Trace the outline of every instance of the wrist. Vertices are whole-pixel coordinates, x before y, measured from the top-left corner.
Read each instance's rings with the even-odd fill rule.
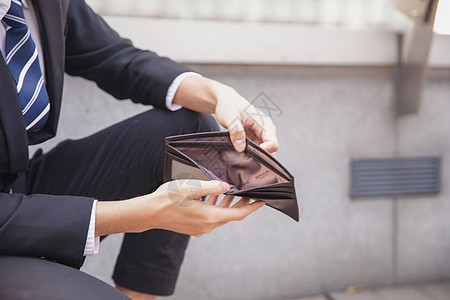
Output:
[[[153,228],[153,218],[157,211],[158,210],[156,201],[149,201],[145,202],[143,198],[151,198],[151,195],[144,196],[131,199],[118,201],[97,201],[96,216],[95,235],[100,236],[117,233],[123,233],[130,232],[135,233],[144,231]]]
[[[195,111],[207,113],[214,113],[219,100],[224,98],[224,95],[229,95],[234,92],[235,93],[234,89],[217,81],[203,77],[196,77],[192,76],[185,79],[183,81],[180,85],[173,99],[173,103],[178,104],[184,107]]]
[[[128,216],[133,224],[133,232],[142,232],[151,229],[159,228],[162,229],[163,225],[159,219],[159,217],[166,206],[167,205],[166,201],[158,196],[158,190],[150,194],[138,197],[128,200],[129,210],[129,216]]]
[[[210,96],[213,100],[215,105],[217,105],[220,100],[224,98],[224,95],[237,94],[237,92],[231,87],[220,82],[211,79],[205,78],[203,79],[206,79],[205,84],[207,89],[209,90]]]

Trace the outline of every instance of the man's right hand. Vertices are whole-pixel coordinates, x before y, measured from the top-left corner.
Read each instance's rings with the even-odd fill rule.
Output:
[[[151,229],[159,228],[199,237],[214,230],[214,229],[231,221],[240,221],[264,205],[262,201],[251,203],[251,199],[243,198],[230,207],[235,196],[228,195],[216,206],[218,195],[225,193],[230,189],[229,184],[219,181],[181,180],[175,180],[163,184],[153,193],[127,200],[117,201],[98,201],[96,209],[96,236],[125,232],[141,232]],[[208,200],[204,203],[200,197],[209,196]]]

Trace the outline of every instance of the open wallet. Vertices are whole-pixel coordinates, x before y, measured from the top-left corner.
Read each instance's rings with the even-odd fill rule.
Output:
[[[228,132],[209,132],[205,133],[186,134],[168,137],[165,140],[165,151],[164,182],[179,179],[218,180],[227,182],[231,188],[226,194],[250,198],[263,201],[269,206],[285,214],[295,220],[299,222],[299,213],[293,176],[274,158],[267,152],[247,138],[246,143],[246,149],[242,152],[237,152],[232,145]]]

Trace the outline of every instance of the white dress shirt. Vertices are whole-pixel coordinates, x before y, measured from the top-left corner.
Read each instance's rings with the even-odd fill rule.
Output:
[[[33,7],[31,4],[31,0],[19,0],[22,2],[24,15],[31,33],[31,36],[38,50],[39,54],[43,53],[37,20]],[[89,226],[84,253],[85,256],[90,256],[98,253],[100,238],[95,236],[95,216],[97,199],[95,200],[91,212],[90,224]],[[191,76],[201,76],[200,74],[193,72],[185,72],[176,77],[171,84],[168,89],[165,100],[166,106],[170,111],[175,111],[183,107],[172,102],[176,92],[179,86],[184,79]],[[5,56],[6,23],[2,22],[3,18],[8,11],[12,0],[0,0],[0,50],[4,58]],[[39,60],[42,73],[45,79],[45,69],[42,55],[39,55]]]

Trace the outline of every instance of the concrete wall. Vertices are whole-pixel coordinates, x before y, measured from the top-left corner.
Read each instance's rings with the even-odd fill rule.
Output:
[[[178,20],[108,16],[106,20],[119,34],[130,39],[137,47],[150,50],[184,63],[233,64],[247,65],[252,64],[276,65],[331,66],[396,66],[398,59],[398,45],[399,33],[407,30],[395,30],[365,29],[351,30],[347,28],[330,26],[304,26],[287,23],[283,24],[243,22],[233,22]],[[440,68],[450,68],[450,58],[448,51],[450,44],[450,35],[434,34],[429,55],[429,65]]]
[[[270,208],[265,208],[251,216],[243,222],[229,224],[202,238],[192,238],[181,273],[176,294],[168,299],[286,299],[344,288],[349,285],[358,284],[372,287],[450,277],[450,194],[447,183],[450,175],[450,76],[429,77],[419,114],[396,119],[393,112],[392,75],[390,69],[337,69],[286,67],[196,66],[201,73],[230,84],[251,101],[261,92],[265,92],[282,110],[281,116],[275,116],[281,147],[277,157],[294,174],[302,219],[298,224]],[[434,155],[443,157],[443,182],[441,194],[437,196],[394,199],[390,198],[375,198],[363,200],[349,199],[350,160],[357,158],[390,157],[397,156]],[[94,84],[79,79],[67,77],[60,131],[57,138],[43,146],[47,149],[63,138],[84,136],[145,109],[128,101],[120,103],[97,89]],[[88,258],[83,270],[95,275],[108,282],[121,241],[121,235],[108,237],[101,245],[101,253],[93,258]]]

